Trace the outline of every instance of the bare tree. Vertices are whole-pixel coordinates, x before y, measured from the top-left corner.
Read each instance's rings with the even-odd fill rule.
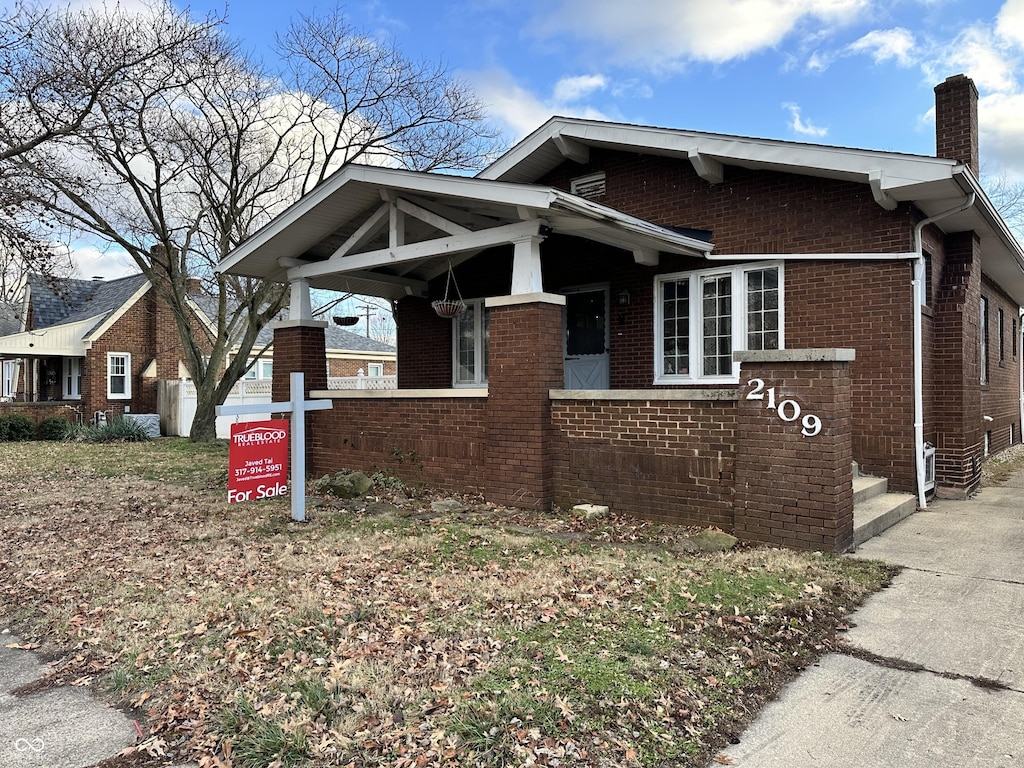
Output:
[[[388,45],[359,36],[337,12],[324,17],[301,17],[280,39],[283,71],[267,71],[226,39],[216,18],[196,21],[163,0],[133,20],[118,11],[64,12],[67,27],[46,27],[61,37],[52,50],[74,43],[71,20],[87,27],[109,25],[126,33],[131,51],[154,51],[142,64],[127,66],[119,73],[116,87],[98,94],[88,114],[75,129],[6,158],[4,168],[31,180],[23,207],[37,215],[113,243],[129,253],[173,311],[185,351],[185,362],[197,387],[197,411],[190,437],[195,441],[215,438],[215,409],[244,372],[260,329],[277,315],[287,299],[284,285],[217,274],[213,269],[224,256],[285,207],[347,161],[361,160],[424,168],[463,168],[481,163],[495,147],[480,105],[463,84],[449,78],[442,68],[413,64]],[[209,310],[212,332],[199,332],[188,289],[191,277],[204,278],[217,305]]]
[[[993,178],[984,178],[983,183],[991,200],[1020,243],[1024,246],[1024,182],[1012,182],[1004,175]]]

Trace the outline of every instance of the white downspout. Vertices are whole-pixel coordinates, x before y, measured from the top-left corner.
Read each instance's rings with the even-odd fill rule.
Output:
[[[960,205],[931,217],[924,219],[916,224],[913,232],[915,253],[913,288],[914,314],[913,338],[914,372],[914,414],[915,460],[919,508],[926,509],[923,423],[923,366],[922,335],[922,308],[924,296],[925,264],[922,236],[924,227],[946,217],[966,210],[974,204],[976,195],[971,191]]]
[[[1016,436],[1018,441],[1024,443],[1024,343],[1022,343],[1022,331],[1024,331],[1024,308],[1019,308],[1019,319],[1017,331],[1017,337],[1014,342],[1021,351],[1019,358],[1019,373],[1020,381],[1019,385],[1020,399],[1020,419],[1018,423],[1019,434]]]

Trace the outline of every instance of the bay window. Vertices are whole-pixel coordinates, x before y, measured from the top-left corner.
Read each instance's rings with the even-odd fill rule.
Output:
[[[765,264],[761,263],[657,276],[655,286],[655,384],[697,383],[735,383],[738,379],[738,365],[732,362],[733,351],[783,349],[783,302],[782,267],[779,263]]]

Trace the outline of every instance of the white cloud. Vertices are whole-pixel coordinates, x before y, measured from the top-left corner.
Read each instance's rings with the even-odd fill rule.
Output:
[[[136,274],[140,271],[131,258],[123,250],[111,248],[102,250],[94,246],[76,244],[71,251],[71,260],[76,267],[77,275],[80,279],[90,279],[96,277],[107,280],[111,280]]]
[[[820,138],[828,134],[828,129],[816,126],[809,121],[805,121],[801,114],[801,109],[796,103],[784,103],[783,108],[789,111],[791,116],[790,127],[795,133],[805,136],[815,138]]]
[[[608,121],[609,116],[597,108],[579,102],[579,98],[595,90],[586,91],[577,87],[564,85],[566,79],[557,82],[550,98],[541,98],[519,85],[506,70],[499,69],[466,74],[477,95],[486,106],[491,118],[506,127],[511,138],[517,141],[537,128],[554,115],[578,117]],[[579,78],[567,78],[567,80],[579,80]]]
[[[607,78],[602,75],[586,75],[562,78],[555,85],[553,93],[554,100],[560,102],[575,102],[596,91],[604,90],[608,84]]]
[[[997,15],[996,24],[996,33],[1005,40],[1024,48],[1024,0],[1007,0]]]
[[[563,0],[552,13],[534,23],[539,37],[550,37],[564,33],[596,42],[609,50],[615,61],[646,66],[655,70],[673,69],[690,60],[718,63],[745,56],[774,46],[802,26],[831,28],[848,24],[864,16],[870,9],[870,0],[685,0],[635,0],[627,3],[620,0]]]
[[[1004,175],[1012,182],[1024,181],[1024,122],[1020,119],[1024,111],[1024,93],[1013,93],[1009,94],[992,94],[979,99],[979,123],[981,127],[982,156],[983,166],[997,171],[997,175]]]
[[[887,30],[874,30],[866,34],[848,46],[848,50],[853,53],[863,53],[871,55],[875,63],[879,64],[893,59],[901,66],[905,67],[910,66],[914,63],[911,55],[915,48],[915,40],[913,34],[908,30],[901,27]]]
[[[980,24],[966,28],[954,39],[941,47],[935,60],[922,65],[926,76],[933,82],[940,82],[951,73],[964,73],[971,77],[980,91],[1001,92],[1013,92],[1017,90],[1015,74],[1016,57],[1007,45],[1007,41],[1000,37],[990,28]]]

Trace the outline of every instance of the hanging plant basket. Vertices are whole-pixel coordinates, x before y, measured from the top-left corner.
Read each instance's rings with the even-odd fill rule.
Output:
[[[443,299],[433,301],[432,306],[436,314],[440,317],[448,319],[454,318],[460,315],[466,310],[466,303],[460,299]]]
[[[459,316],[467,309],[466,305],[462,298],[458,288],[450,262],[449,261],[444,299],[432,301],[432,307],[437,315],[442,318],[451,319]],[[449,297],[449,292],[452,285],[456,288],[454,297]]]

